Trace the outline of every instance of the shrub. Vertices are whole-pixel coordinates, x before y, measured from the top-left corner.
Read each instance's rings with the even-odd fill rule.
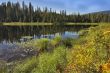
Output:
[[[109,47],[110,43],[110,39],[109,34],[106,35],[102,34],[106,31],[110,30],[110,29],[107,30],[108,27],[104,28],[106,27],[102,28],[102,26],[97,26],[99,27],[91,28],[89,29],[87,34],[82,37],[81,40],[79,39],[80,40],[79,43],[75,44],[75,47],[74,45],[73,49],[70,54],[68,61],[69,62],[66,69],[66,73],[72,73],[70,72],[75,73],[98,73],[99,67],[101,65],[105,63],[110,57],[110,50],[109,52],[110,46]]]
[[[48,49],[49,44],[48,46],[49,42],[49,40],[47,39],[43,39],[45,38],[37,40],[35,44],[36,44],[37,49],[42,52],[43,51],[47,51]]]
[[[31,73],[32,70],[37,67],[38,61],[36,57],[34,57],[32,58],[26,59],[22,64],[18,64],[15,68],[13,73]]]
[[[62,44],[62,42],[61,44],[62,40],[61,36],[56,36],[55,38],[51,40],[51,44],[54,48]]]
[[[74,45],[73,44],[74,39],[70,38],[65,38],[67,39],[63,39],[63,41],[62,41],[64,46],[70,48]]]
[[[39,61],[38,68],[35,69],[31,72],[34,73],[54,73],[63,72],[64,69],[66,65],[66,52],[64,48],[65,47],[59,47],[55,49],[53,53],[45,53],[40,56],[39,57]]]
[[[6,62],[1,60],[0,61],[0,73],[7,73],[8,70],[7,69]]]
[[[106,64],[106,63],[107,61],[110,57],[110,35],[109,30],[110,32],[110,26],[98,26],[93,28],[93,27],[88,29],[86,33],[78,39],[76,40],[75,41],[73,45],[73,41],[75,40],[69,39],[62,40],[59,36],[51,40],[46,39],[42,39],[35,41],[31,42],[31,46],[32,46],[38,50],[41,51],[45,51],[49,49],[49,48],[53,48],[54,50],[50,52],[45,52],[40,54],[38,58],[34,59],[34,61],[24,61],[27,63],[23,63],[23,64],[16,67],[15,70],[16,72],[21,73],[54,73],[99,73],[99,68],[101,64],[103,66],[107,65],[108,67],[108,63]],[[72,46],[73,49],[66,50],[65,47],[69,47],[70,48],[69,46]],[[109,68],[107,67],[106,67],[107,69]]]

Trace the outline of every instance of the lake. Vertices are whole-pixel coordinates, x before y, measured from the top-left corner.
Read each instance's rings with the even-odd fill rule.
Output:
[[[49,25],[48,26],[46,25],[44,26],[0,26],[0,31],[1,29],[0,34],[0,49],[10,48],[8,47],[13,46],[14,43],[14,45],[18,42],[26,42],[27,40],[36,39],[45,38],[52,39],[56,36],[61,36],[63,38],[78,38],[79,34],[78,36],[78,31],[82,29],[90,27],[90,25],[82,25],[84,26],[79,25],[75,26],[77,25],[74,26],[70,25],[61,26]]]
[[[24,58],[24,54],[25,56],[29,56],[24,52],[23,48],[22,48],[15,43],[18,43],[25,42],[31,40],[43,38],[53,39],[56,36],[61,36],[63,39],[68,38],[72,38],[77,39],[79,37],[78,32],[79,30],[88,28],[92,25],[74,25],[76,26],[70,25],[61,26],[51,25],[47,25],[43,26],[0,26],[0,31],[1,29],[0,34],[0,59],[10,62],[8,61],[11,61],[19,59]],[[36,53],[35,50],[34,53]]]

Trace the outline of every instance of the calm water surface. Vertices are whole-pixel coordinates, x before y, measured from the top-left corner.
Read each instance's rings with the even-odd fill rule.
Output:
[[[68,38],[73,38],[77,39],[79,37],[78,32],[79,30],[90,27],[90,26],[85,25],[84,27],[84,25],[82,26],[76,25],[78,26],[69,26],[71,25],[67,26],[68,25],[64,26],[0,26],[0,60],[4,60],[8,62],[12,62],[10,61],[25,59],[27,57],[32,56],[30,55],[35,55],[36,53],[36,51],[32,51],[30,54],[25,52],[25,51],[26,50],[21,47],[17,45],[16,44],[16,43],[25,42],[29,40],[31,40],[43,38],[53,39],[56,36],[61,36],[63,39]],[[26,49],[28,49],[27,47]]]
[[[78,38],[78,31],[82,29],[90,27],[91,26],[0,26],[0,49],[4,49],[11,48],[17,45],[15,44],[18,42],[24,42],[31,39],[35,39],[46,38],[53,39],[54,37],[59,35],[63,38]]]

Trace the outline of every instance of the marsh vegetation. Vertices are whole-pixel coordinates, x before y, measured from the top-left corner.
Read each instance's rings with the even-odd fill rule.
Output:
[[[61,10],[58,14],[55,10],[49,9],[46,7],[42,9],[38,6],[35,10],[33,6],[30,1],[29,5],[25,4],[23,0],[22,5],[19,2],[15,3],[11,3],[9,0],[8,2],[0,4],[0,73],[110,73],[110,22],[110,13],[98,13],[82,14],[78,13],[74,14],[67,14],[66,10]]]
[[[26,54],[22,53],[25,55],[27,54],[30,56],[22,58],[11,62],[12,64],[11,63],[11,68],[8,68],[10,65],[5,65],[9,63],[2,63],[2,61],[1,60],[1,65],[5,66],[1,68],[1,71],[5,72],[8,71],[10,73],[75,73],[82,73],[80,72],[87,73],[97,73],[101,72],[102,73],[109,72],[109,67],[110,49],[109,51],[110,45],[110,25],[102,25],[94,27],[87,28],[89,29],[79,31],[79,35],[80,35],[78,39],[67,38],[65,39],[61,38],[61,36],[57,36],[54,38],[53,39],[43,38],[35,40],[31,40],[26,42],[23,42],[18,44]]]

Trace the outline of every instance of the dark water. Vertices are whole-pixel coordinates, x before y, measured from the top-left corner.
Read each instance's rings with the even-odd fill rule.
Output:
[[[88,26],[84,25],[86,26],[82,25],[84,26],[72,26],[68,25],[70,26],[0,26],[0,49],[6,48],[10,48],[10,46],[14,46],[12,45],[17,43],[15,42],[23,42],[27,40],[28,39],[36,39],[43,38],[47,38],[51,39],[58,35],[59,35],[63,38],[69,38],[67,37],[72,38],[77,38],[78,36],[77,32],[82,29],[90,27],[88,24]]]

